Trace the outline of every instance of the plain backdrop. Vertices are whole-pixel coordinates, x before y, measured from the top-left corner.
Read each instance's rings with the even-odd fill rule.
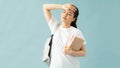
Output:
[[[120,26],[120,0],[0,0],[0,68],[48,68],[48,66],[41,61],[42,54],[43,48],[46,38],[50,36],[50,31],[43,14],[42,5],[47,3],[51,4],[55,3],[60,4],[70,3],[74,4],[79,8],[80,14],[78,18],[77,24],[79,29],[81,30],[87,42],[86,46],[86,50],[87,52],[86,57],[80,57],[80,60],[79,58],[81,68],[120,68],[120,35]],[[57,10],[59,11],[52,11],[52,12],[58,21],[60,21],[61,10]]]

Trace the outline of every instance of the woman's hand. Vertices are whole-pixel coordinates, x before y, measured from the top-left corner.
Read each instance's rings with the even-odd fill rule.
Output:
[[[64,53],[70,55],[71,54],[71,50],[69,46],[65,46],[64,49]]]
[[[74,12],[76,11],[76,9],[73,5],[72,7],[72,4],[65,4],[63,5],[62,6],[63,11],[64,10],[68,10]]]

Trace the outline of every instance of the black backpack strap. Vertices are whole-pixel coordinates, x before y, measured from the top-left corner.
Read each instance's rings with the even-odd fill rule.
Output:
[[[51,51],[52,45],[53,35],[52,33],[51,38],[49,44],[50,47],[48,55],[51,59]]]
[[[51,60],[51,52],[52,46],[53,36],[54,34],[60,26],[60,24],[58,24],[56,30],[55,31],[51,36],[51,38],[49,44],[50,47],[48,55],[50,58],[50,62]]]

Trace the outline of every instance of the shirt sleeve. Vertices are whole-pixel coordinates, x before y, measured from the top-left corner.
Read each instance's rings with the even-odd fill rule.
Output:
[[[49,22],[48,25],[51,31],[51,35],[52,33],[53,35],[59,26],[59,24],[57,20],[52,16],[52,17]]]
[[[84,44],[86,45],[86,41],[82,33],[78,28],[76,34],[78,34],[76,35],[84,40]]]

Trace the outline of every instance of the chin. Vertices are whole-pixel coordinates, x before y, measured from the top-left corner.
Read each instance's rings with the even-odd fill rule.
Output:
[[[63,18],[62,21],[65,21]]]
[[[63,19],[60,21],[65,22],[65,20]]]

